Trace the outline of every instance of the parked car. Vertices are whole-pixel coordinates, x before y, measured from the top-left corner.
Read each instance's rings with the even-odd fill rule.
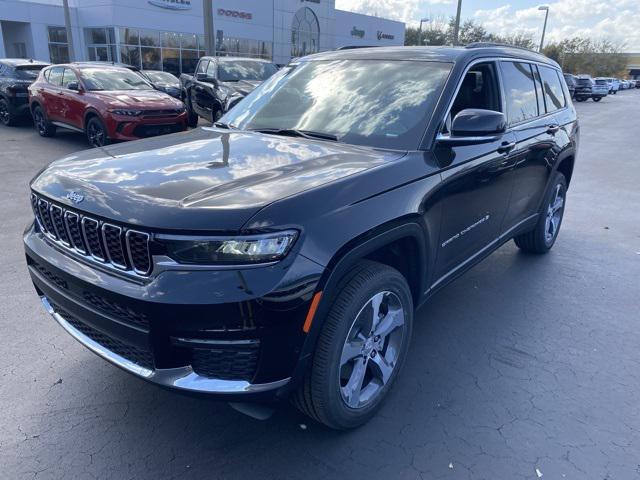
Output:
[[[635,89],[636,87],[636,81],[634,80],[627,80],[630,89]]]
[[[33,60],[17,59],[0,59],[0,123],[6,126],[14,125],[21,118],[29,115],[28,96],[28,87],[37,77],[40,70],[48,65],[48,63]]]
[[[292,399],[303,412],[334,429],[354,428],[370,419],[381,406],[399,374],[410,346],[415,307],[513,237],[521,250],[541,254],[550,251],[558,237],[576,155],[579,132],[576,114],[558,64],[543,55],[519,48],[478,46],[465,48],[393,47],[326,52],[306,57],[274,75],[212,127],[151,140],[108,146],[53,162],[30,182],[35,222],[25,231],[24,242],[29,273],[46,309],[64,329],[93,352],[140,378],[174,389],[240,402]]]
[[[629,85],[628,81],[624,80],[620,80],[620,88],[621,90],[625,90],[629,89]]]
[[[36,129],[40,135],[46,137],[55,135],[57,126],[85,133],[91,146],[103,146],[114,140],[129,140],[185,130],[187,119],[186,108],[181,102],[162,92],[157,91],[137,73],[122,67],[71,63],[51,66],[42,70],[38,78],[29,88],[29,101]]]
[[[616,95],[620,87],[619,82],[616,78],[608,77],[598,77],[594,79],[596,80],[595,81],[601,80],[605,80],[608,86],[608,93]]]
[[[141,70],[141,72],[144,76],[155,89],[166,93],[173,97],[182,100],[182,94],[180,82],[178,78],[172,74],[168,72],[156,70]]]
[[[607,81],[603,79],[597,79],[593,81],[592,90],[592,98],[595,102],[599,102],[603,98],[607,96],[609,92],[609,85]]]
[[[199,116],[211,122],[216,121],[262,82],[274,74],[278,69],[275,65],[265,60],[247,58],[225,57],[205,57],[199,59],[194,77],[183,73],[180,77],[183,98],[189,112],[189,126],[196,126]]]
[[[585,101],[593,97],[593,87],[594,83],[591,77],[584,75],[580,75],[576,77],[576,88],[574,96],[575,100],[579,102]]]
[[[574,76],[570,74],[565,73],[563,76],[565,80],[570,96],[572,99],[575,97],[576,85],[576,80]]]

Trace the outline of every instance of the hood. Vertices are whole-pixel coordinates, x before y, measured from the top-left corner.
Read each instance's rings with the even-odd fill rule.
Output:
[[[181,229],[191,231],[237,231],[258,211],[273,202],[369,169],[401,157],[402,153],[380,151],[368,148],[335,143],[212,128],[201,128],[192,131],[80,152],[54,162],[32,181],[32,188],[45,196],[76,209],[109,219],[159,230]],[[75,206],[66,197],[72,191],[85,197]]]
[[[238,93],[245,96],[262,83],[262,81],[256,80],[243,80],[235,82],[221,82],[222,85],[230,90],[234,93]]]
[[[176,108],[182,106],[182,103],[162,92],[155,90],[135,90],[131,91],[93,91],[89,93],[98,97],[105,102],[111,107],[115,108],[122,107],[129,107],[145,109],[146,108],[152,109],[159,108]]]

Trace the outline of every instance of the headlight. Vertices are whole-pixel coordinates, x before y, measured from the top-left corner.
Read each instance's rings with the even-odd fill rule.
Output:
[[[236,238],[221,237],[183,238],[176,236],[161,236],[157,239],[165,246],[167,255],[179,263],[190,264],[253,264],[277,261],[285,257],[293,244],[297,236],[297,231],[290,230],[270,234],[246,236],[240,236]]]
[[[113,109],[108,111],[116,115],[131,116],[138,116],[142,114],[142,110],[122,109]]]

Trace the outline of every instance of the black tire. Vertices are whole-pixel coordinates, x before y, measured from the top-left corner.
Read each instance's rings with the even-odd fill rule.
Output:
[[[187,97],[185,104],[186,104],[187,110],[187,123],[188,127],[193,128],[197,127],[199,119],[198,115],[194,112],[192,106],[191,102],[190,97]]]
[[[593,97],[593,101],[596,102],[597,102],[601,101],[603,97]]]
[[[33,109],[33,117],[34,125],[40,136],[45,137],[51,137],[55,136],[56,130],[56,126],[50,123],[47,119],[42,108],[37,104]]]
[[[547,253],[554,245],[560,230],[566,202],[567,183],[563,173],[556,172],[545,195],[540,212],[539,219],[534,228],[530,231],[515,237],[514,240],[517,246],[522,250],[529,253],[542,254]],[[557,191],[560,195],[562,202],[557,211],[559,214],[555,221],[553,228],[553,235],[548,234],[551,226],[548,222],[549,220],[550,209],[556,208],[551,205],[557,205]]]
[[[7,126],[12,126],[16,124],[16,117],[11,111],[8,101],[4,98],[0,98],[0,124]]]
[[[585,98],[583,97],[577,97],[574,99],[578,102],[582,102],[585,101]]]
[[[100,118],[96,116],[92,116],[87,123],[85,129],[85,133],[87,137],[87,141],[91,147],[100,147],[108,145],[110,142],[106,128],[104,124]]]
[[[361,261],[342,279],[336,290],[338,294],[333,298],[319,337],[310,367],[300,387],[293,395],[293,403],[300,411],[330,428],[342,430],[358,427],[374,416],[390,390],[405,360],[411,336],[413,320],[413,304],[410,289],[404,276],[393,267],[370,261]],[[348,337],[355,327],[357,319],[369,317],[371,301],[376,297],[390,298],[402,307],[402,316],[404,323],[389,330],[382,341],[379,336],[374,338],[374,331],[357,330],[359,338],[369,336],[369,340],[360,342],[364,350],[353,359],[353,365],[362,360],[363,378],[356,402],[360,399],[361,392],[374,388],[374,393],[361,405],[350,407],[342,394],[348,385],[341,385],[345,380],[342,369],[347,363],[342,363],[343,351]],[[384,382],[374,381],[373,370],[380,361],[385,359],[390,352],[397,352],[394,362],[384,364],[393,366]],[[378,326],[383,324],[384,319],[392,318],[390,306],[385,314],[384,300],[379,309]],[[368,341],[377,339],[387,345],[380,348],[375,360],[377,346],[364,352]],[[353,372],[359,367],[354,366],[350,376],[354,377]],[[393,349],[389,350],[393,336]]]

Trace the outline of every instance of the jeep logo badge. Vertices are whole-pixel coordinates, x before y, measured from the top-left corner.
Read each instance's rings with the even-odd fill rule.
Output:
[[[66,198],[72,202],[72,203],[77,204],[83,201],[84,200],[84,196],[78,192],[72,191],[68,193],[67,192]]]

